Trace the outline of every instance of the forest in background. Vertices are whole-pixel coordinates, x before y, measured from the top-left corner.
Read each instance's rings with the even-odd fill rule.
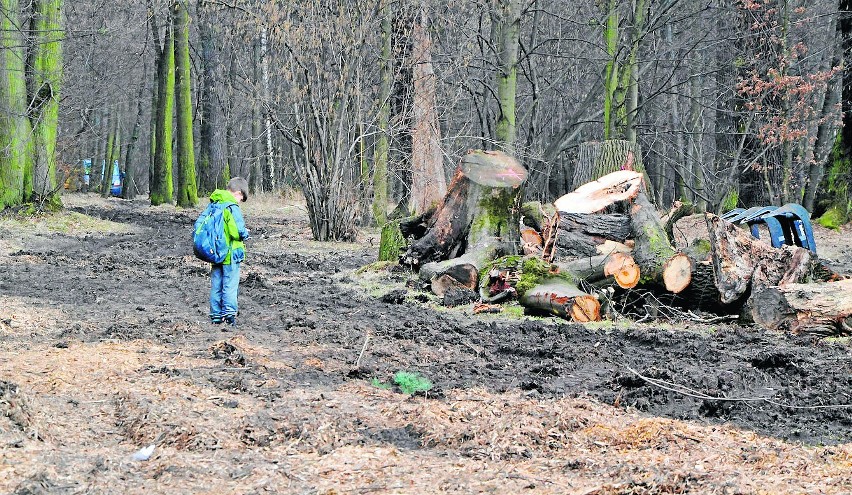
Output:
[[[402,1],[378,0],[277,2],[272,0],[108,1],[2,0],[0,80],[0,205],[60,204],[59,191],[79,185],[83,159],[92,160],[91,188],[108,195],[110,177],[103,178],[98,164],[118,161],[126,177],[122,197],[150,193],[151,204],[172,203],[187,207],[234,175],[248,177],[254,193],[300,188],[306,199],[313,236],[318,240],[351,239],[358,224],[383,223],[393,208],[415,214],[426,208],[467,149],[499,149],[515,155],[529,171],[525,199],[550,201],[578,186],[575,168],[594,141],[617,140],[637,149],[659,208],[681,199],[709,212],[761,204],[800,203],[832,225],[849,220],[852,126],[842,126],[852,97],[852,78],[843,68],[852,35],[848,0],[630,0],[576,0]]]

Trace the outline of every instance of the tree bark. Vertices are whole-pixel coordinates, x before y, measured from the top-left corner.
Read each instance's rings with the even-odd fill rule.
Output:
[[[154,164],[150,187],[150,201],[153,206],[172,202],[174,193],[172,144],[175,89],[175,78],[174,37],[170,20],[165,25],[165,36],[157,71],[158,76],[157,89],[156,130]]]
[[[32,125],[33,145],[33,200],[48,208],[54,209],[62,206],[56,182],[56,148],[58,125],[60,90],[62,75],[62,51],[61,40],[65,37],[61,19],[62,0],[33,0],[33,12],[31,30],[34,35],[28,61],[27,74],[30,91],[30,120]]]
[[[390,146],[390,121],[391,94],[393,86],[393,64],[391,42],[392,34],[391,23],[392,9],[390,0],[381,0],[381,30],[382,42],[380,66],[380,79],[378,123],[378,137],[376,141],[372,182],[373,186],[373,194],[372,211],[374,220],[380,225],[384,225],[387,221],[388,195],[388,166]]]
[[[413,110],[414,120],[411,132],[412,140],[412,148],[411,165],[412,169],[411,204],[411,214],[417,214],[427,210],[431,205],[438,202],[447,193],[447,187],[440,143],[441,137],[437,114],[437,105],[436,96],[437,82],[432,63],[432,41],[429,32],[429,21],[425,7],[421,7],[419,15],[413,26],[413,77],[414,89]]]
[[[465,252],[473,252],[496,245],[501,254],[513,254],[517,252],[519,235],[519,213],[513,207],[520,186],[526,179],[526,170],[511,157],[499,152],[472,151],[464,157],[443,200],[429,220],[425,234],[413,242],[403,257],[402,262],[418,269],[429,262],[440,261],[458,256]]]
[[[843,280],[837,282],[801,284],[790,284],[765,288],[753,294],[751,304],[752,315],[756,323],[770,330],[813,333],[828,335],[852,333],[852,280]]]
[[[630,219],[627,215],[615,214],[599,214],[569,213],[561,212],[559,216],[556,244],[555,260],[581,256],[594,256],[598,254],[598,246],[609,240],[624,243],[632,233]]]
[[[175,39],[174,44],[176,100],[178,184],[177,205],[181,207],[194,207],[198,201],[193,138],[193,120],[189,47],[189,14],[186,6],[180,0],[174,3],[174,15],[173,26]]]
[[[200,191],[208,193],[218,188],[224,188],[230,177],[226,148],[226,128],[222,105],[222,76],[223,68],[219,54],[219,46],[220,38],[217,31],[217,25],[214,21],[214,12],[209,1],[198,0],[199,31],[202,75],[202,90],[198,96],[200,103],[199,149],[198,164]]]
[[[29,152],[31,123],[26,117],[27,99],[27,90],[24,75],[24,55],[19,0],[2,0],[1,6],[4,13],[0,18],[0,106],[6,111],[0,112],[0,143],[7,148],[0,152],[0,210],[9,206],[21,204],[30,191],[25,191],[25,173],[31,166],[31,156]]]

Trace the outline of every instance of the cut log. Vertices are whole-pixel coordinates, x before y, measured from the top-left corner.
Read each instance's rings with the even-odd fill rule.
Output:
[[[660,219],[664,225],[664,229],[670,240],[675,241],[674,230],[674,226],[678,220],[687,216],[694,215],[696,207],[690,203],[684,203],[676,200],[669,212]]]
[[[708,214],[706,218],[709,232],[715,280],[722,304],[729,304],[739,300],[750,292],[755,294],[766,288],[785,284],[806,282],[819,262],[808,249],[792,246],[785,246],[774,248],[768,244],[753,237],[747,232],[715,215]]]
[[[519,221],[517,197],[521,185],[526,178],[526,170],[513,158],[500,152],[482,151],[470,151],[462,160],[451,182],[446,195],[428,221],[423,235],[412,242],[400,261],[418,270],[426,263],[445,260],[461,255],[463,251],[481,251],[487,245],[496,245],[499,251],[508,254],[517,253],[519,241]]]
[[[601,310],[600,303],[596,297],[582,291],[569,281],[559,278],[550,278],[528,290],[519,298],[519,302],[525,307],[575,321],[580,322],[601,321]]]
[[[721,301],[721,296],[716,286],[712,261],[697,261],[690,259],[693,262],[689,285],[682,291],[678,295],[683,306],[692,309],[699,309],[712,312],[734,314],[738,312],[737,308],[726,307]]]
[[[620,288],[628,289],[636,287],[640,281],[641,270],[630,254],[621,252],[614,252],[609,257],[604,268],[604,275],[613,277]]]
[[[560,212],[556,240],[556,251],[554,259],[561,259],[597,255],[598,246],[608,241],[625,242],[631,234],[630,218],[620,214],[592,214]]]
[[[581,186],[574,191],[559,198],[553,203],[559,212],[573,213],[594,213],[602,211],[609,206],[617,202],[634,198],[639,191],[642,180],[642,174],[627,170],[623,170],[608,174],[592,182],[587,183]]]
[[[852,333],[852,280],[843,280],[838,282],[798,284],[789,284],[782,286],[765,288],[753,294],[751,302],[752,317],[756,323],[770,330],[814,333],[825,335],[848,334]]]
[[[667,261],[663,266],[662,277],[666,290],[676,294],[681,292],[688,287],[692,280],[693,262],[686,254],[678,253]]]
[[[643,191],[639,191],[633,200],[633,204],[630,209],[630,217],[635,241],[633,256],[642,271],[643,280],[658,281],[662,280],[663,268],[667,261],[675,255],[669,238],[655,208]]]
[[[589,236],[598,237],[624,243],[632,234],[630,219],[628,216],[620,214],[594,214],[559,212],[558,228],[565,231],[580,232]]]
[[[487,262],[497,257],[498,249],[496,242],[489,245],[482,245],[474,251],[470,251],[459,257],[437,262],[428,263],[422,266],[419,272],[419,278],[424,282],[430,284],[432,292],[442,298],[448,289],[460,287],[476,290],[479,280],[479,272]]]

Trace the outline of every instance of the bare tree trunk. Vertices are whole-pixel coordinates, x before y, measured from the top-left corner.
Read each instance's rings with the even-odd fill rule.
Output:
[[[497,95],[499,111],[498,119],[495,128],[495,136],[501,149],[512,156],[515,152],[515,142],[517,133],[516,121],[517,68],[519,47],[521,4],[520,0],[499,0],[496,5],[497,10],[492,17],[492,21],[496,26],[496,38],[493,43],[497,50]]]
[[[111,185],[113,174],[113,164],[112,160],[116,139],[118,122],[120,119],[120,113],[117,109],[113,114],[107,113],[105,116],[105,128],[107,133],[105,149],[103,154],[100,184],[100,192],[102,197],[108,197],[110,192]]]
[[[31,156],[29,152],[31,123],[26,117],[27,97],[26,81],[24,77],[24,45],[20,26],[19,5],[18,0],[3,0],[0,4],[4,12],[0,19],[0,108],[5,109],[0,114],[0,168],[0,210],[8,206],[20,204],[31,193],[25,190],[25,177],[27,169],[31,167]]]
[[[267,109],[264,112],[264,133],[266,150],[265,151],[265,159],[262,176],[262,189],[267,192],[275,190],[275,181],[276,172],[275,161],[275,150],[272,137],[272,119],[271,110]],[[262,91],[264,104],[267,104],[271,95],[270,88],[269,56],[268,37],[267,28],[261,29],[260,46],[260,55],[262,82]]]
[[[372,210],[373,217],[379,225],[384,225],[387,221],[388,195],[388,162],[389,156],[390,128],[389,123],[394,70],[392,56],[391,4],[389,0],[382,0],[381,13],[382,45],[380,67],[380,79],[378,129],[379,134],[375,146],[375,152],[372,182],[373,195]]]
[[[251,103],[251,161],[249,179],[249,184],[251,193],[256,193],[263,190],[262,173],[262,158],[261,145],[263,120],[262,103],[258,97],[253,97]],[[253,82],[257,85],[262,84],[261,68],[261,53],[259,40],[255,40],[253,44],[253,55],[252,59],[253,77]]]
[[[30,91],[30,118],[34,142],[33,176],[33,200],[45,207],[53,209],[62,207],[56,175],[56,148],[58,125],[60,90],[62,75],[62,48],[61,44],[64,34],[61,18],[62,0],[32,0],[33,12],[31,28],[34,37],[28,59],[27,75]]]
[[[425,7],[421,7],[420,14],[415,22],[413,30],[413,43],[414,121],[412,131],[412,154],[411,161],[412,171],[411,208],[412,214],[422,213],[443,197],[447,189],[443,166],[442,153],[440,143],[440,129],[437,118],[436,81],[431,59],[432,40],[429,31],[429,21]]]
[[[151,178],[150,191],[150,201],[152,205],[157,205],[172,202],[174,194],[172,141],[175,83],[175,66],[173,29],[169,20],[165,25],[166,32],[161,55],[157,71],[158,76],[155,149],[153,173]]]
[[[213,11],[209,1],[198,0],[199,33],[201,48],[202,90],[198,97],[201,109],[199,136],[199,147],[198,168],[200,177],[200,190],[208,194],[215,189],[224,187],[230,177],[226,149],[226,135],[227,129],[223,118],[222,103],[222,74],[223,70],[218,47],[220,40],[213,17]]]
[[[820,188],[825,171],[825,165],[835,141],[834,131],[838,117],[843,81],[843,73],[841,72],[828,82],[820,114],[820,118],[816,133],[817,138],[815,144],[810,148],[811,152],[810,159],[804,161],[807,168],[807,178],[803,198],[803,206],[809,211],[813,213],[816,201],[817,192]],[[843,51],[843,35],[838,18],[841,14],[837,11],[832,19],[835,48],[827,67],[837,67],[842,63]]]
[[[198,203],[195,163],[193,135],[193,114],[192,110],[190,60],[189,51],[189,27],[190,21],[187,6],[177,0],[175,7],[173,26],[175,34],[174,53],[176,72],[175,82],[176,86],[176,103],[178,183],[177,205],[181,207],[193,207]]]
[[[642,162],[641,150],[637,144],[622,140],[610,140],[602,142],[589,142],[581,144],[579,152],[579,157],[575,166],[571,189],[575,189],[580,186],[615,171],[622,170],[633,170],[644,174],[645,172]]]
[[[143,75],[141,80],[137,97],[137,103],[136,116],[132,132],[127,147],[124,163],[125,176],[122,188],[121,197],[125,199],[134,199],[138,190],[135,178],[136,174],[134,158],[134,152],[138,141],[144,107],[143,100],[148,74],[148,65],[147,60],[143,63]]]

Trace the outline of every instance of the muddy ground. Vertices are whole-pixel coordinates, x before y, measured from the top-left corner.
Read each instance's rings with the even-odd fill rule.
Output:
[[[849,339],[781,335],[722,322],[711,324],[679,319],[640,325],[626,320],[586,326],[546,318],[471,314],[470,305],[447,310],[425,295],[407,287],[408,274],[392,270],[355,272],[377,259],[377,232],[365,230],[357,243],[324,244],[311,241],[303,205],[295,198],[260,198],[243,206],[252,238],[242,270],[238,328],[211,326],[207,320],[208,268],[192,256],[187,236],[198,211],[85,195],[66,196],[67,213],[38,221],[5,213],[0,224],[0,493],[631,493],[852,493],[852,364]],[[819,231],[818,245],[840,267],[848,266],[852,254],[844,242],[850,232]],[[433,383],[431,391],[409,396],[386,386],[397,371],[419,372]],[[133,452],[152,443],[157,447],[148,461],[130,460]]]

